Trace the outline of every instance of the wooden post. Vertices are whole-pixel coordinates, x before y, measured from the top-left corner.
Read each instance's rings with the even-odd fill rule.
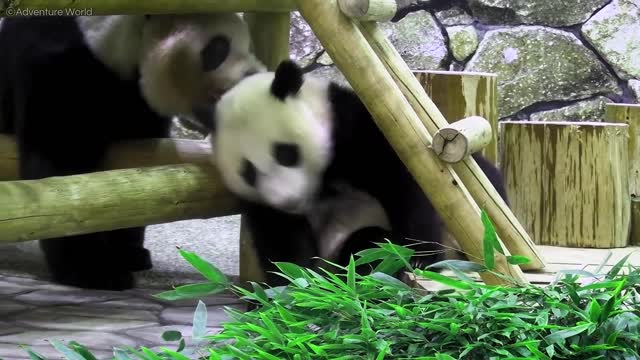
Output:
[[[448,71],[426,70],[413,70],[414,74],[428,95],[449,123],[471,116],[481,116],[491,124],[492,136],[490,143],[482,150],[481,154],[494,164],[498,165],[498,127],[497,104],[497,75],[492,73]]]
[[[604,120],[610,122],[627,124],[629,128],[628,148],[629,164],[629,191],[631,198],[631,229],[630,244],[635,245],[640,245],[640,105],[636,104],[619,104],[611,103],[605,105],[605,113]]]
[[[269,71],[274,71],[281,62],[289,57],[290,12],[279,14],[255,13],[245,13],[244,18],[249,25],[252,39],[252,45],[257,58],[263,62]],[[264,272],[259,262],[253,243],[251,232],[247,225],[246,218],[242,214],[240,228],[240,260],[239,277],[241,284],[248,286],[247,281],[261,282],[266,279]]]
[[[53,177],[37,180],[7,181],[0,183],[0,242],[26,241],[111,230],[191,219],[216,217],[236,214],[238,205],[226,188],[216,168],[210,165],[183,164],[154,167],[107,171],[60,177]]]
[[[480,206],[484,208],[493,222],[500,238],[512,254],[524,256],[530,259],[530,263],[521,265],[521,269],[536,270],[544,268],[544,261],[532,240],[511,210],[502,199],[473,158],[469,158],[450,166],[461,180],[462,184]],[[375,22],[365,22],[360,24],[362,34],[382,61],[391,76],[410,104],[429,134],[434,134],[441,128],[447,125],[445,118],[438,108],[425,92],[416,77],[412,75],[410,70],[400,55]],[[470,254],[458,237],[453,235],[462,247],[465,253]],[[448,232],[453,233],[450,228]]]
[[[269,71],[274,71],[278,64],[289,57],[290,12],[277,14],[269,13],[245,13],[243,17],[248,24],[250,29],[253,50],[257,58],[263,62]]]
[[[357,93],[392,146],[429,198],[450,231],[473,261],[483,262],[482,242],[483,228],[478,207],[450,167],[440,161],[432,150],[428,149],[432,139],[414,110],[357,27],[348,17],[344,16],[338,7],[336,0],[295,0],[300,13],[309,24],[329,55]],[[504,257],[495,252],[496,271],[512,277],[517,281],[526,282],[520,268],[509,265]],[[482,273],[483,280],[489,284],[506,284],[510,282],[489,273]],[[415,80],[410,71],[406,70],[409,76]]]
[[[132,14],[142,15],[147,14],[174,14],[220,12],[287,12],[295,10],[294,0],[182,0],[178,1],[172,0],[139,0],[135,1],[125,0],[103,0],[99,1],[91,0],[10,0],[8,1],[0,1],[0,16],[19,16],[30,15],[39,16],[47,14],[59,16],[68,15],[109,15]]]
[[[13,137],[4,134],[0,134],[0,181],[13,180],[18,178],[18,156],[17,147]]]
[[[456,163],[481,150],[491,142],[492,136],[491,126],[487,120],[478,116],[473,116],[453,123],[438,130],[434,136],[433,140],[432,147],[441,160],[451,163]]]
[[[345,15],[360,21],[382,21],[380,22],[390,21],[415,1],[409,0],[339,0],[338,3],[341,10]]]
[[[630,200],[628,194],[628,158],[627,125],[597,122],[535,122],[501,121],[503,168],[507,181],[507,189],[513,209],[538,244],[571,247],[611,248],[627,246],[630,226]]]

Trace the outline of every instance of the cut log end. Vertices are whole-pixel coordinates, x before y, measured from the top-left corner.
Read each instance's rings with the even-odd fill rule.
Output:
[[[339,0],[338,2],[342,13],[351,18],[363,21],[391,21],[397,13],[399,9],[397,0]]]
[[[479,116],[472,116],[456,122],[442,128],[434,135],[432,143],[432,148],[441,160],[450,163],[456,163],[463,160],[472,154],[480,151],[491,142],[492,138],[491,124],[485,119]]]

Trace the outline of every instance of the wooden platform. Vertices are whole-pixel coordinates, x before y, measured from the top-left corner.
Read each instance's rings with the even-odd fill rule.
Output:
[[[556,277],[558,271],[565,270],[582,270],[594,273],[605,260],[610,252],[611,254],[606,263],[602,268],[600,273],[606,273],[627,254],[631,254],[627,260],[626,264],[630,264],[636,266],[640,266],[640,246],[635,246],[631,247],[610,249],[574,248],[548,246],[537,246],[547,263],[547,267],[542,271],[526,271],[525,276],[528,281],[533,284],[544,285],[551,283]],[[418,278],[416,281],[416,286],[428,290],[437,290],[444,289],[445,286],[437,282]],[[467,273],[470,278],[480,281],[480,277],[475,273]],[[450,270],[444,270],[441,274],[456,277]],[[623,267],[622,273],[626,271]]]

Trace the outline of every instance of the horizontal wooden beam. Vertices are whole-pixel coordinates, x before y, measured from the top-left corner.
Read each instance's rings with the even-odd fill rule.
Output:
[[[390,21],[416,1],[409,0],[339,0],[338,3],[341,10],[348,17],[361,21]]]
[[[206,166],[210,166],[211,147],[208,141],[180,139],[159,138],[155,139],[129,141],[120,143],[110,148],[105,159],[104,170],[112,170],[189,163],[193,163]],[[0,181],[18,180],[18,156],[16,144],[13,136],[0,135]]]
[[[102,0],[98,1],[92,0],[21,0],[19,1],[6,1],[0,2],[0,16],[32,16],[91,15],[166,14],[223,12],[287,12],[295,10],[294,0],[153,0]]]
[[[30,180],[0,182],[0,243],[26,241],[164,223],[182,220],[208,218],[238,214],[237,204],[224,185],[215,167],[196,164],[180,164],[152,167],[104,171],[86,174]]]
[[[109,149],[104,168],[108,171],[62,177],[54,177],[38,180],[0,181],[0,243],[24,241],[171,222],[180,220],[215,217],[238,214],[239,209],[235,200],[225,187],[217,170],[210,162],[211,148],[207,141],[167,139],[147,140],[124,142]],[[0,137],[0,180],[16,180],[18,175],[16,146],[12,137],[4,135]]]

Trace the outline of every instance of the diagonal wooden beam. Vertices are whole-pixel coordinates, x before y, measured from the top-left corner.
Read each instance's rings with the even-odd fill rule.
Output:
[[[335,0],[296,0],[298,9],[330,56],[357,93],[392,146],[431,201],[447,227],[463,248],[475,261],[481,262],[483,258],[482,245],[483,228],[478,207],[451,167],[441,162],[433,152],[427,149],[433,139],[414,110],[356,25],[342,13]],[[496,271],[509,276],[520,282],[526,282],[521,269],[516,266],[509,265],[503,255],[495,253]],[[503,278],[485,272],[481,274],[486,284],[508,284]]]
[[[521,265],[522,269],[533,270],[543,269],[545,265],[541,254],[537,249],[535,244],[515,215],[499,195],[491,183],[473,158],[469,157],[463,161],[451,165],[454,170],[477,203],[486,211],[494,224],[496,231],[508,250],[515,255],[525,256],[530,259],[530,263]],[[367,22],[359,24],[363,34],[409,102],[430,134],[434,135],[443,127],[449,124],[434,103],[427,95],[419,81],[411,71],[393,45],[379,28],[377,23]]]

